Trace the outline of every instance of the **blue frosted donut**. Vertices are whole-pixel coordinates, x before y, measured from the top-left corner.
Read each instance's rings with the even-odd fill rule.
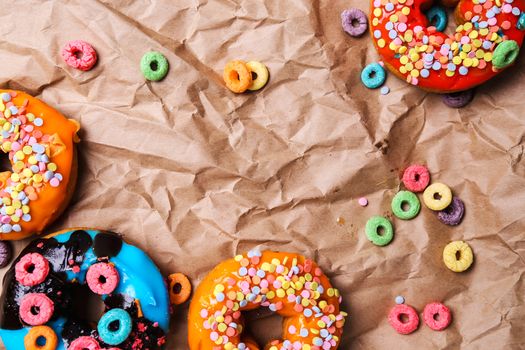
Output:
[[[165,336],[169,328],[169,298],[164,280],[157,267],[143,251],[124,242],[117,234],[91,229],[73,229],[56,233],[47,237],[34,240],[22,252],[7,272],[4,281],[4,288],[0,301],[0,336],[7,350],[24,350],[24,339],[32,327],[22,322],[19,313],[20,303],[26,295],[43,294],[54,303],[54,310],[50,320],[45,324],[54,331],[58,339],[57,350],[65,350],[74,342],[79,344],[91,338],[103,349],[115,346],[122,350],[160,349],[165,341]],[[100,296],[105,306],[105,313],[99,321],[98,327],[94,327],[79,314],[74,314],[73,305],[76,294],[80,288],[86,293],[95,293],[93,286],[86,281],[88,270],[94,265],[99,266],[99,271],[114,271],[118,276],[118,282],[112,284],[110,289],[98,289],[112,292]],[[38,253],[48,261],[50,270],[44,281],[34,286],[24,286],[17,280],[16,273],[21,268],[18,262],[29,253]],[[102,274],[97,283],[102,285],[107,281]],[[106,329],[106,332],[99,333],[99,329]],[[119,327],[115,328],[117,318]]]

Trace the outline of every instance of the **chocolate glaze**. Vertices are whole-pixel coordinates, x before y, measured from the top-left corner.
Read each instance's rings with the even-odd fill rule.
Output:
[[[67,274],[75,266],[82,266],[87,251],[92,248],[99,261],[106,261],[111,257],[118,255],[121,250],[123,243],[122,239],[116,234],[108,232],[98,232],[94,239],[86,232],[82,230],[74,231],[68,240],[62,243],[55,238],[40,238],[30,243],[14,261],[4,278],[4,286],[0,301],[0,328],[11,330],[17,330],[26,326],[21,321],[19,315],[19,303],[27,293],[44,293],[54,302],[55,310],[52,321],[62,317],[66,319],[61,336],[66,348],[72,341],[81,336],[91,336],[99,342],[102,348],[112,348],[99,339],[95,325],[81,319],[79,315],[73,314],[72,305],[72,297],[74,288],[89,288],[85,285],[79,285],[76,280],[68,281]],[[122,350],[159,349],[164,342],[165,334],[158,324],[154,323],[140,315],[136,300],[124,294],[116,293],[105,297],[104,302],[106,311],[115,308],[122,308],[129,313],[133,321],[133,331],[126,341],[117,347]],[[34,287],[24,287],[15,279],[15,264],[27,253],[38,253],[42,255],[50,262],[50,273],[44,282]]]

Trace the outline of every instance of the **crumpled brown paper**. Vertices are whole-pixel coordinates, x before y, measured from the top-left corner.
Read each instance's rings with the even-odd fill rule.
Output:
[[[368,33],[358,40],[345,35],[340,26],[339,13],[350,6],[369,11],[367,0],[319,0],[257,1],[203,0],[14,1],[3,4],[0,25],[0,86],[28,91],[82,124],[78,189],[68,210],[48,231],[75,226],[94,226],[122,233],[128,241],[147,251],[166,275],[177,271],[191,276],[194,286],[221,260],[253,248],[297,251],[318,261],[344,296],[344,307],[350,314],[340,349],[483,349],[520,348],[524,346],[525,188],[523,87],[525,83],[525,57],[495,80],[478,89],[477,98],[467,107],[458,111],[444,106],[439,97],[407,85],[390,74],[386,84],[393,90],[387,97],[361,86],[359,74],[363,66],[378,59]],[[390,200],[400,187],[399,175],[404,167],[414,162],[427,164],[434,180],[449,184],[467,205],[466,217],[459,227],[444,226],[426,207],[414,221],[395,220],[396,236],[390,245],[381,249],[368,242],[362,229],[371,215],[389,213]],[[423,324],[413,335],[400,336],[388,325],[387,314],[400,294],[421,313],[427,302],[442,301],[453,310],[453,324],[444,332],[433,332]],[[260,92],[235,95],[224,89],[220,71],[230,59],[256,59],[268,64],[272,81]],[[92,43],[99,53],[99,64],[87,73],[67,67],[59,55],[62,45],[76,38]],[[467,273],[457,274],[447,270],[441,260],[442,248],[451,240],[467,240],[475,254],[475,263]],[[145,82],[139,70],[140,57],[148,50],[162,51],[171,63],[167,79],[158,83]],[[176,307],[167,349],[186,349],[187,305]],[[261,312],[249,316],[261,342],[279,334],[278,319]],[[356,202],[363,195],[371,201],[368,207],[362,209]],[[27,241],[16,244],[19,250]]]

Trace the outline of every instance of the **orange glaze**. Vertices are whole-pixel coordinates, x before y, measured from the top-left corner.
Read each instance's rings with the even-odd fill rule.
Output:
[[[329,280],[314,261],[297,254],[266,251],[262,253],[254,251],[220,263],[209,273],[196,290],[190,306],[188,339],[191,350],[246,349],[255,350],[260,348],[242,332],[244,327],[242,312],[266,306],[283,317],[283,340],[275,340],[266,345],[263,349],[270,350],[293,349],[292,344],[304,350],[337,349],[339,345],[346,314],[339,309],[341,298],[338,290],[332,287]]]
[[[476,47],[479,43],[473,41],[477,39],[483,40],[489,36],[481,34],[478,27],[478,33],[469,37],[471,31],[476,30],[474,16],[480,16],[478,22],[487,20],[487,11],[493,6],[512,6],[523,12],[525,8],[525,0],[514,0],[511,5],[502,0],[488,0],[481,6],[478,0],[451,0],[441,1],[448,6],[453,6],[457,5],[455,15],[458,26],[456,32],[450,36],[436,31],[435,27],[429,26],[429,22],[424,13],[432,4],[433,0],[371,0],[370,28],[372,37],[379,54],[387,67],[397,76],[412,84],[433,92],[439,92],[448,93],[470,89],[491,79],[501,71],[494,68],[490,57],[498,43],[504,40],[515,40],[521,48],[525,32],[516,28],[520,16],[512,13],[501,13],[496,15],[497,24],[489,25],[490,33],[501,31],[496,40],[492,41],[491,48]],[[469,44],[475,53],[481,48],[487,56],[468,57],[473,60],[456,59],[455,64],[450,58],[442,60],[442,66],[439,70],[429,69],[430,74],[426,78],[421,75],[422,70],[423,54],[428,53],[434,55],[434,60],[439,60],[442,45],[447,43],[452,46],[454,42],[461,43],[461,38],[466,36],[470,39]],[[414,31],[417,26],[422,26],[420,37],[414,33],[412,41],[407,40],[406,34]],[[422,39],[423,35],[430,39],[426,49],[422,51]],[[447,71],[448,63],[454,63],[456,67],[455,75]],[[453,56],[460,56],[463,47],[451,49]],[[410,51],[415,48],[419,50],[417,60],[413,60]],[[389,35],[390,30],[396,30],[397,38],[391,39]],[[469,72],[465,75],[459,74],[459,68],[464,65],[468,67],[462,68],[464,74],[466,68]],[[389,3],[394,5],[393,11],[388,11],[384,8]],[[394,23],[394,28],[389,30],[385,27],[390,22]],[[408,63],[402,64],[401,56],[407,56]],[[473,30],[467,30],[466,23],[473,24]],[[407,30],[400,31],[398,25],[402,22],[401,29],[406,24]],[[509,29],[502,28],[503,23]],[[393,14],[397,16],[392,19]],[[397,43],[392,43],[397,39]]]
[[[67,118],[40,100],[20,91],[0,90],[0,96],[4,93],[17,93],[11,101],[19,109],[27,100],[26,113],[31,113],[38,117],[43,119],[43,126],[34,126],[34,130],[39,130],[44,134],[54,136],[52,146],[46,148],[46,152],[51,162],[56,164],[57,168],[56,172],[61,174],[63,179],[57,187],[53,187],[46,183],[37,190],[38,198],[29,202],[31,219],[28,223],[21,220],[18,222],[22,228],[20,232],[0,233],[0,240],[18,240],[40,232],[60,215],[72,195],[77,175],[77,169],[75,144],[78,140],[77,133],[80,127],[78,122]],[[4,190],[13,171],[0,172],[0,197],[10,197]],[[2,150],[10,155],[11,164],[13,165],[13,151],[6,152],[2,146]],[[0,119],[5,119],[2,113]]]

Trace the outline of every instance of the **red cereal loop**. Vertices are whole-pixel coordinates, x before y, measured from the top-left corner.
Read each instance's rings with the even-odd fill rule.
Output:
[[[419,317],[417,313],[413,307],[404,304],[399,304],[394,307],[389,313],[388,320],[391,325],[398,333],[403,334],[409,334],[413,332],[418,328],[419,322]],[[401,318],[405,314],[408,318],[408,322],[403,322]]]
[[[18,282],[24,286],[34,286],[44,282],[49,273],[49,263],[47,259],[40,254],[36,253],[30,253],[23,256],[15,266],[15,277]]]
[[[98,263],[91,266],[88,270],[86,277],[87,283],[90,289],[95,293],[101,295],[106,295],[111,293],[115,290],[118,285],[119,281],[119,275],[117,270],[112,264],[106,263]]]
[[[440,331],[448,327],[451,322],[452,318],[451,313],[448,307],[441,303],[435,302],[426,305],[424,309],[423,316],[424,321],[432,330]]]
[[[96,64],[97,60],[97,54],[93,47],[88,43],[81,40],[75,40],[66,44],[62,50],[62,56],[65,62],[70,66],[77,69],[84,71],[88,71]]]
[[[73,341],[71,343],[67,349],[70,350],[101,350],[101,348],[98,342],[94,338],[87,336],[81,336]]]
[[[51,318],[54,312],[54,304],[52,300],[48,298],[45,294],[41,293],[32,293],[25,295],[20,303],[19,310],[19,314],[22,321],[29,325],[33,326],[37,326],[42,325],[48,322]]]
[[[416,192],[421,192],[425,190],[428,185],[430,181],[430,176],[429,172],[427,168],[421,165],[410,165],[404,172],[402,180],[405,186],[409,191]]]

